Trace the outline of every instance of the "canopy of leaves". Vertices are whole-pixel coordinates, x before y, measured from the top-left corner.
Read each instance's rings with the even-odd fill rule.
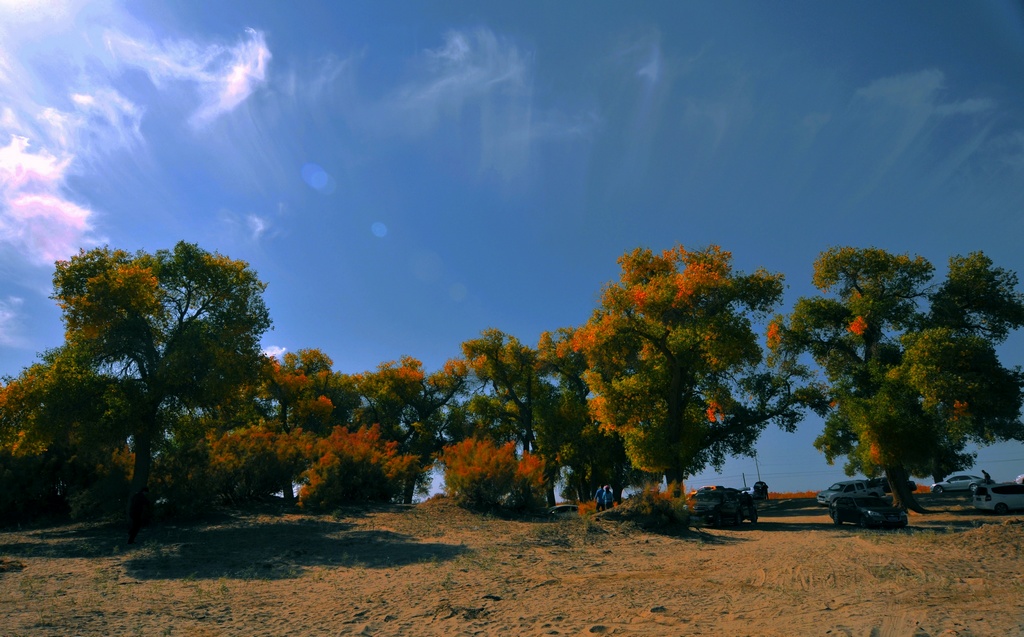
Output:
[[[731,254],[715,246],[693,252],[679,246],[657,255],[646,249],[638,249],[620,258],[621,280],[605,287],[599,308],[573,338],[573,347],[586,355],[588,366],[585,379],[592,391],[591,409],[602,426],[621,435],[632,463],[642,470],[665,473],[671,480],[679,480],[710,465],[720,466],[728,454],[751,454],[758,435],[771,420],[789,429],[795,426],[799,416],[787,394],[785,380],[761,367],[762,353],[754,327],[781,300],[783,276],[759,270],[750,275],[733,271]]]
[[[261,365],[260,339],[271,323],[261,295],[265,287],[246,263],[205,251],[193,244],[180,242],[171,250],[133,254],[104,247],[82,252],[67,261],[56,262],[53,297],[61,307],[66,328],[65,348],[87,358],[95,372],[118,382],[124,394],[133,396],[133,424],[130,433],[136,447],[136,484],[147,480],[153,440],[159,440],[173,419],[160,417],[164,409],[210,407],[256,377]]]
[[[772,324],[776,338],[769,341],[776,353],[809,352],[825,373],[830,406],[822,435],[814,442],[830,462],[845,454],[849,473],[860,470],[872,475],[883,469],[890,475],[908,470],[917,475],[955,470],[971,460],[964,445],[1024,437],[1020,421],[1022,377],[1019,370],[1002,367],[995,347],[1024,322],[1024,297],[1016,290],[1017,276],[997,267],[981,253],[951,258],[947,278],[937,287],[931,286],[934,269],[924,258],[890,254],[882,250],[844,247],[827,250],[816,262],[813,281],[823,294],[798,300],[788,321],[780,318]]]

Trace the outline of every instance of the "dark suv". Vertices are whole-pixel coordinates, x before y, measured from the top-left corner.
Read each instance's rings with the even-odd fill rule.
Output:
[[[750,495],[731,488],[721,489],[717,488],[712,490],[701,490],[695,496],[693,510],[694,516],[706,523],[716,526],[720,526],[725,522],[740,524],[745,518],[756,523],[758,516],[756,506],[753,499]]]

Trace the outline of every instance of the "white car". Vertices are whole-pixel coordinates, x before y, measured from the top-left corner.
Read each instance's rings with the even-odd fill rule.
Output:
[[[834,499],[840,495],[859,496],[875,495],[879,497],[884,496],[883,489],[879,486],[872,484],[869,480],[863,479],[850,480],[837,482],[826,489],[817,493],[816,500],[819,505],[828,507]]]
[[[1024,484],[1012,483],[989,484],[978,485],[975,491],[973,499],[974,505],[977,509],[991,510],[998,514],[1005,514],[1012,510],[1024,509]]]
[[[936,483],[931,486],[931,492],[938,494],[948,491],[962,491],[969,490],[973,493],[977,486],[985,482],[984,478],[977,476],[966,474],[956,474]]]

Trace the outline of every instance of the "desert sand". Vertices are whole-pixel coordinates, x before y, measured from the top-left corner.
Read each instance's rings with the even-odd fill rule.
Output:
[[[1024,525],[1020,516],[1001,517],[975,511],[964,496],[925,496],[921,499],[934,513],[911,516],[909,529],[892,531],[833,526],[825,510],[808,498],[760,502],[760,521],[724,528],[701,528],[673,534],[646,531],[606,515],[552,519],[509,519],[466,512],[440,497],[412,506],[354,506],[330,515],[313,515],[277,504],[215,514],[187,524],[157,524],[144,528],[136,545],[127,545],[125,525],[108,523],[71,524],[0,532],[0,634],[5,636],[138,635],[720,635],[991,636],[1024,635]]]

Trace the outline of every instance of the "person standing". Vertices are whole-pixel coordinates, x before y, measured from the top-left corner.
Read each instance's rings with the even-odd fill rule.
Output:
[[[599,486],[595,494],[596,510],[599,512],[605,510],[605,488],[600,486]]]
[[[604,486],[605,506],[605,510],[609,510],[613,508],[614,504],[614,494],[609,484]]]
[[[144,486],[137,493],[132,496],[129,506],[129,517],[130,525],[128,539],[128,544],[134,544],[138,533],[142,526],[149,506],[148,494],[149,488]]]

